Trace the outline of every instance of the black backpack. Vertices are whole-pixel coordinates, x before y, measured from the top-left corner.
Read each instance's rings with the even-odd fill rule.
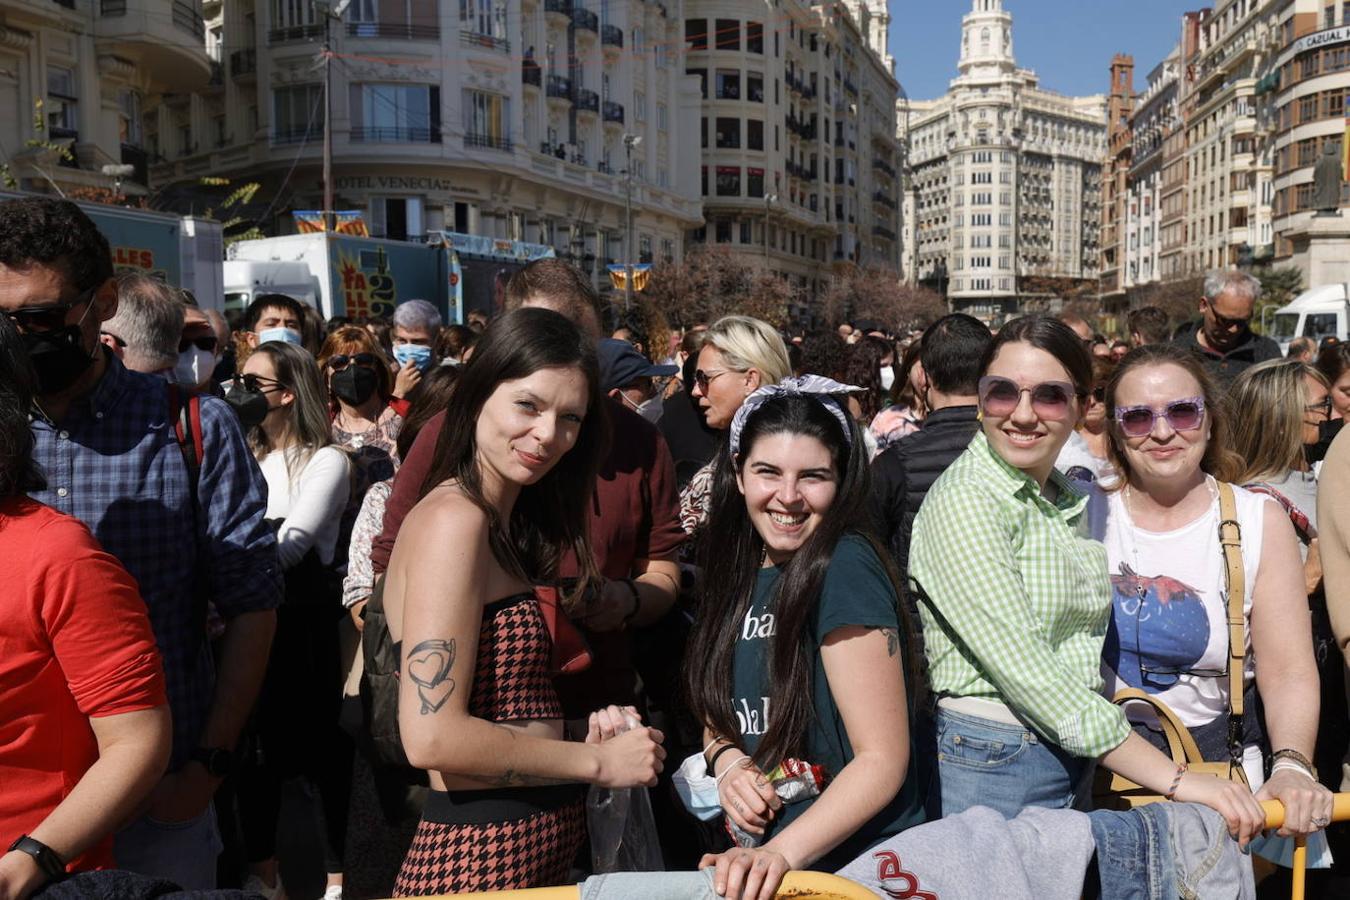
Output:
[[[361,646],[364,670],[360,683],[360,699],[365,725],[364,739],[373,758],[386,765],[405,767],[411,766],[402,747],[398,724],[400,659],[389,631],[383,605],[384,575],[376,577],[371,596],[365,607]]]

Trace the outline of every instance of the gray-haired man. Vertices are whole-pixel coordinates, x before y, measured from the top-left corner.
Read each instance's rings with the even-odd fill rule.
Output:
[[[1205,276],[1203,295],[1199,302],[1200,319],[1182,328],[1173,340],[1199,353],[1212,373],[1225,388],[1240,372],[1257,363],[1282,357],[1279,345],[1269,338],[1251,332],[1250,324],[1261,290],[1260,283],[1253,276],[1234,270],[1224,271],[1214,270]]]

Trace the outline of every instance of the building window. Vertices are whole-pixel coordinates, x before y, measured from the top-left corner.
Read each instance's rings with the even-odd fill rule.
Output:
[[[272,139],[274,143],[291,143],[301,141],[308,137],[317,137],[321,132],[324,115],[322,100],[323,90],[322,85],[315,83],[273,89],[273,132]]]
[[[668,109],[665,104],[659,103],[656,108],[657,116],[657,126],[659,130],[664,131],[668,130]]]
[[[739,118],[731,118],[717,117],[716,122],[716,147],[727,149],[738,149],[741,145],[740,137],[741,123]]]
[[[376,197],[370,201],[370,228],[372,236],[398,240],[421,240],[425,234],[422,197]]]
[[[439,102],[439,86],[400,84],[352,84],[350,88],[352,124],[351,140],[360,141],[440,142]]]
[[[746,145],[749,150],[764,150],[764,138],[763,121],[755,119],[747,119],[747,132]]]
[[[718,166],[716,177],[716,196],[732,196],[737,197],[741,196],[741,167]]]
[[[634,118],[636,122],[645,122],[646,118],[646,100],[645,93],[641,91],[635,91],[633,96],[634,114]]]
[[[732,239],[732,224],[730,219],[719,219],[715,221],[715,239],[717,243],[731,243]]]
[[[691,68],[686,70],[686,74],[697,76],[699,80],[702,99],[708,99],[707,78],[707,70],[700,68]]]
[[[715,24],[716,29],[715,46],[717,50],[731,50],[735,51],[740,49],[740,29],[738,20],[730,19],[716,19]]]
[[[708,170],[707,166],[701,166],[701,194],[706,197],[709,193],[708,182]],[[704,121],[706,126],[706,118]]]
[[[507,28],[507,10],[505,5],[494,0],[459,0],[460,28],[466,32],[496,39],[504,47],[508,37]]]
[[[505,96],[466,89],[463,93],[463,124],[466,144],[504,150],[511,150],[510,131],[510,100]]]
[[[143,140],[141,102],[141,96],[137,91],[130,89],[123,89],[118,96],[119,137],[120,143],[134,147],[141,147]]]
[[[764,51],[763,40],[763,23],[750,21],[746,23],[746,48],[748,52],[762,55]]]
[[[740,99],[740,71],[736,69],[717,69],[716,74],[716,98],[721,99],[727,99],[736,100]]]
[[[701,126],[701,148],[707,149],[708,145],[708,118],[701,118],[700,122]]]
[[[273,0],[273,29],[297,28],[320,24],[319,14],[316,9],[315,5],[307,0]]]
[[[752,102],[762,103],[764,99],[764,78],[763,73],[750,71],[746,73],[747,99]]]
[[[47,98],[46,105],[48,134],[53,138],[76,137],[78,129],[78,103],[75,71],[69,67],[47,66]]]
[[[754,198],[762,198],[764,195],[764,170],[761,168],[747,168],[747,186],[748,196]]]
[[[689,51],[700,51],[708,49],[707,34],[707,19],[687,19],[685,25],[685,36]]]

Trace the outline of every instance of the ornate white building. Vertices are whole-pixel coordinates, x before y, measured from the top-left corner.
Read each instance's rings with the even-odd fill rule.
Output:
[[[905,217],[905,277],[928,281],[948,296],[954,308],[989,318],[1014,314],[1022,301],[1049,297],[1044,279],[1096,279],[1098,275],[1102,160],[1106,154],[1106,100],[1101,95],[1073,99],[1041,88],[1035,72],[1017,67],[1013,51],[1012,16],[1000,0],[972,0],[972,9],[963,19],[959,74],[944,97],[927,101],[898,100],[897,109],[901,140],[906,149],[913,215]]]

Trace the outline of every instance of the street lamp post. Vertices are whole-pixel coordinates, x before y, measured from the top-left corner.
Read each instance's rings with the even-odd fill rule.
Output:
[[[324,113],[322,159],[323,201],[322,220],[325,233],[331,233],[335,226],[333,181],[332,176],[332,87],[331,83],[332,65],[331,25],[334,20],[340,20],[351,0],[315,0],[314,8],[324,19],[322,58],[324,73],[323,93]]]
[[[769,264],[769,222],[772,204],[776,203],[778,198],[776,194],[769,194],[764,196],[765,208],[765,215],[763,227],[763,251],[765,267],[767,272]]]
[[[632,189],[633,183],[632,157],[633,149],[640,145],[643,137],[626,132],[623,136],[626,156],[626,170],[625,174],[626,198],[625,276],[625,314],[630,310],[633,299],[633,283],[634,273],[632,257],[633,253]]]

